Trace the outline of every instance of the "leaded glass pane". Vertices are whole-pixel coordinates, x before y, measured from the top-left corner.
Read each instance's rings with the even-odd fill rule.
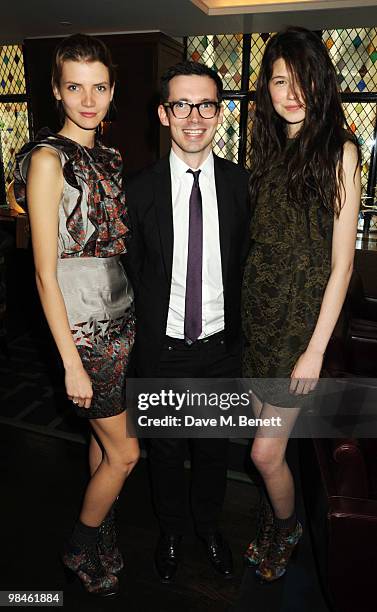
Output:
[[[238,152],[240,133],[240,102],[233,100],[223,100],[224,110],[224,119],[222,124],[218,128],[214,141],[214,153],[221,157],[226,158],[237,163],[238,159]]]
[[[187,42],[187,59],[202,63],[215,70],[223,78],[224,89],[229,90],[239,90],[241,86],[242,60],[242,52],[243,34],[233,34],[231,35],[212,35],[188,37]]]
[[[252,135],[252,127],[254,116],[255,107],[255,103],[251,101],[249,102],[248,111],[247,134],[247,141],[246,160],[246,164],[245,164],[247,168],[250,168],[251,164],[250,163],[250,155]]]
[[[0,46],[0,95],[19,94],[26,94],[26,87],[24,71],[24,67],[22,47],[19,45],[14,45],[10,46]]]
[[[360,28],[358,29],[352,29],[324,30],[322,35],[336,70],[340,91],[347,92],[377,92],[377,28]]]
[[[249,90],[256,90],[256,83],[262,59],[265,48],[268,41],[273,34],[274,33],[251,33],[251,44],[250,65],[250,69]]]
[[[7,103],[0,103],[0,143],[4,168],[5,182],[7,186],[13,178],[15,159],[15,155],[19,150],[29,139],[29,132],[27,106],[27,102]]]
[[[348,125],[357,137],[361,147],[362,157],[362,170],[361,174],[362,188],[362,195],[366,191],[368,179],[369,167],[372,149],[374,144],[374,129],[376,121],[377,103],[355,102],[348,102],[343,104],[344,109]]]
[[[368,233],[372,232],[376,233],[377,231],[377,214],[370,214],[369,217],[370,217],[369,222],[369,228]]]

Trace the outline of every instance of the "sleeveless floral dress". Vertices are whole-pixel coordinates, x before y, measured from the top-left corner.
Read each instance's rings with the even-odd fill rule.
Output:
[[[17,200],[23,207],[27,206],[25,195],[27,171],[32,153],[39,147],[52,148],[59,156],[63,168],[64,186],[59,208],[57,280],[63,296],[73,338],[84,366],[90,377],[93,387],[93,398],[90,409],[75,407],[78,415],[89,418],[101,418],[115,415],[125,410],[125,376],[130,352],[133,345],[135,327],[132,289],[120,260],[120,255],[126,252],[126,244],[129,237],[128,218],[122,186],[122,162],[119,152],[98,143],[92,148],[85,147],[44,127],[37,136],[36,140],[25,145],[18,154],[15,176],[15,194]]]
[[[251,247],[245,269],[242,294],[242,318],[246,345],[243,356],[243,376],[257,378],[253,383],[253,389],[259,398],[273,405],[284,407],[296,407],[300,400],[288,392],[290,375],[299,356],[305,351],[317,322],[325,288],[330,274],[333,216],[321,203],[309,199],[300,205],[289,202],[287,195],[287,171],[284,154],[271,165],[262,181],[251,223]]]

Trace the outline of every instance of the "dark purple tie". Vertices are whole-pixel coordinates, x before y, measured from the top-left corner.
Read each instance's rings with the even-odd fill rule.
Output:
[[[185,306],[184,334],[186,343],[191,344],[197,340],[202,331],[202,262],[203,240],[202,201],[201,193],[199,185],[199,178],[200,170],[197,171],[187,170],[187,172],[192,174],[194,180],[189,202],[189,223],[188,246],[187,269],[186,285]]]

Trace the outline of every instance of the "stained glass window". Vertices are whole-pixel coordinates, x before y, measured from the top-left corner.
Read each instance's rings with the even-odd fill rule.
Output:
[[[214,69],[222,78],[225,90],[239,91],[241,87],[242,69],[243,35],[238,33],[233,35],[213,35],[192,37],[188,38],[187,53],[188,59],[203,63]],[[224,99],[224,121],[218,128],[214,143],[214,152],[218,155],[234,161],[238,161],[238,153],[240,133],[240,102],[232,99]]]
[[[4,170],[5,182],[7,186],[13,178],[15,158],[15,155],[18,151],[29,139],[29,132],[27,106],[27,102],[7,103],[1,103],[0,97],[0,140]]]
[[[4,194],[4,187],[7,187],[13,178],[15,159],[15,155],[19,150],[29,139],[29,127],[26,86],[24,68],[23,51],[20,45],[0,46],[0,156],[3,166],[1,193]],[[6,204],[2,200],[0,204]]]
[[[362,190],[364,193],[367,187],[370,161],[372,151],[374,144],[374,131],[377,115],[377,103],[355,102],[348,102],[343,104],[347,121],[351,129],[357,137],[361,148],[362,156],[362,172],[361,176],[362,182]]]
[[[26,87],[24,71],[24,67],[22,47],[19,45],[15,45],[11,46],[0,46],[0,96],[12,94],[26,94]]]
[[[215,137],[213,150],[215,154],[233,161],[238,160],[238,155],[240,124],[240,102],[235,100],[223,100],[224,112],[224,118],[223,123],[219,126]]]
[[[377,28],[360,28],[358,29],[352,29],[324,30],[322,36],[328,50],[337,72],[337,77],[340,91],[345,92],[377,92]]]
[[[246,163],[246,167],[250,169],[250,157],[252,129],[252,125],[254,116],[255,108],[255,103],[250,101],[248,107],[248,111],[247,132],[247,136]]]
[[[230,35],[213,35],[188,37],[187,56],[189,60],[200,62],[205,64],[219,73],[223,81],[224,89],[229,90],[239,90],[241,86],[242,70],[242,52],[243,34],[234,34]]]
[[[248,112],[248,119],[244,118],[240,124],[246,125],[246,166],[250,166],[249,152],[251,143],[251,131],[254,105],[252,101],[263,53],[273,33],[251,33],[250,58],[246,58],[249,66],[249,93],[241,91],[243,42],[242,35],[215,35],[188,37],[187,54],[189,59],[202,62],[218,71],[223,79],[228,99],[224,101],[225,106],[224,123],[218,129],[215,141],[215,153],[236,162],[239,161],[240,123],[240,113]],[[363,94],[377,92],[377,27],[348,29],[324,30],[322,36],[336,69],[340,93],[351,93],[358,97],[356,101],[343,102],[347,121],[359,140],[362,153],[362,191],[366,195],[370,171],[370,165],[374,144],[374,135],[377,119],[377,102],[366,100]],[[247,97],[248,107],[244,106],[240,101]],[[232,99],[232,92],[239,93],[237,100]]]
[[[250,63],[250,67],[249,90],[256,90],[256,83],[260,67],[263,54],[267,43],[270,38],[273,34],[271,33],[252,33],[251,36],[251,46]]]

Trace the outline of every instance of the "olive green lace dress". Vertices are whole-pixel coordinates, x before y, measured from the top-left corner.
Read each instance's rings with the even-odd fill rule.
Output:
[[[251,226],[251,249],[246,263],[243,286],[242,310],[243,326],[246,343],[243,358],[243,376],[260,379],[253,382],[252,387],[259,398],[273,405],[291,408],[300,404],[299,400],[288,392],[289,378],[297,359],[306,349],[317,321],[325,288],[330,274],[333,215],[319,202],[308,200],[298,205],[287,200],[287,168],[283,156],[272,164],[263,179],[253,214]]]

